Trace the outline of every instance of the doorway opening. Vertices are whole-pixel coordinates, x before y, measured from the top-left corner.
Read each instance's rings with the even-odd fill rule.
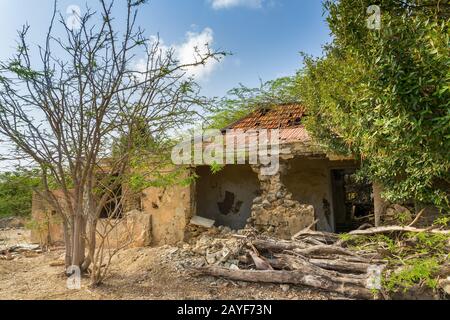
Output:
[[[110,218],[115,219],[119,219],[123,217],[123,192],[122,185],[118,184],[113,190],[108,190],[106,187],[102,195],[108,194],[108,198],[106,203],[103,207],[100,214],[100,219],[108,219]],[[113,179],[118,179],[118,176],[114,176]],[[114,182],[111,184],[114,185]]]
[[[335,231],[338,233],[348,232],[356,229],[366,222],[368,222],[366,218],[371,216],[374,212],[373,196],[372,191],[372,184],[367,181],[362,181],[358,180],[355,174],[357,169],[338,169],[331,171],[333,202],[333,207],[335,226]]]

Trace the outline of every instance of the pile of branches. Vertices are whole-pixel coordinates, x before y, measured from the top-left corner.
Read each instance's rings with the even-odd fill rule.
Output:
[[[382,276],[389,273],[388,268],[393,268],[386,254],[383,245],[373,242],[356,249],[350,244],[354,237],[370,237],[380,235],[397,238],[404,234],[419,234],[424,233],[448,236],[450,231],[444,230],[434,230],[395,226],[352,231],[344,236],[331,233],[312,231],[312,226],[295,235],[291,240],[282,240],[271,237],[253,234],[245,236],[239,236],[241,243],[234,252],[227,253],[227,258],[239,262],[231,268],[226,266],[223,259],[212,265],[195,268],[197,274],[224,278],[237,281],[299,285],[337,293],[351,298],[360,299],[388,298],[382,287]]]
[[[0,250],[0,260],[12,260],[21,255],[27,257],[33,257],[43,252],[40,246],[39,245],[31,244],[20,244],[16,245],[13,245]]]

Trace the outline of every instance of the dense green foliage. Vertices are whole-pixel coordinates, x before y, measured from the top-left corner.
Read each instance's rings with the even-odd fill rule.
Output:
[[[13,172],[0,173],[0,216],[26,216],[31,214],[32,196],[33,188],[39,187],[40,181],[35,171],[27,171],[20,170]]]
[[[382,284],[384,289],[389,292],[393,292],[406,290],[416,285],[423,285],[434,290],[437,285],[438,275],[441,268],[449,262],[448,252],[450,239],[449,235],[440,234],[424,233],[408,233],[397,235],[393,234],[385,235],[360,236],[345,234],[341,235],[341,240],[351,249],[378,252],[386,262],[386,267],[384,271]]]
[[[318,59],[306,57],[306,68],[298,77],[298,92],[307,107],[309,115],[307,126],[316,138],[334,151],[351,154],[362,160],[363,168],[362,173],[375,181],[381,182],[386,188],[385,196],[391,201],[412,201],[436,205],[444,209],[449,209],[450,159],[450,82],[449,33],[450,23],[448,5],[434,1],[408,1],[386,0],[378,1],[381,11],[381,28],[375,31],[367,27],[367,8],[374,3],[369,0],[327,0],[324,5],[328,13],[328,22],[334,38],[332,43],[326,48],[326,55]]]

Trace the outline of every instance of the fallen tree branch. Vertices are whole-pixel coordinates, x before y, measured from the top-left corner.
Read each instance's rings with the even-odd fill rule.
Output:
[[[370,299],[374,297],[370,289],[353,284],[345,279],[338,278],[338,279],[329,278],[325,276],[313,274],[309,274],[299,270],[293,271],[276,271],[268,270],[264,271],[244,270],[234,270],[218,267],[197,268],[196,271],[202,274],[218,277],[223,277],[231,280],[261,283],[271,283],[284,284],[301,285],[337,293],[350,297],[360,299]]]
[[[422,209],[416,216],[414,220],[407,226],[409,227],[413,227],[419,220],[425,211],[425,209]]]
[[[310,259],[309,262],[324,269],[357,274],[363,274],[367,273],[369,268],[372,264],[360,262],[351,262],[339,259],[335,260],[323,259]]]
[[[297,242],[278,241],[270,240],[255,239],[252,242],[253,245],[260,250],[266,250],[274,252],[280,252],[289,250],[300,249],[304,249],[308,247],[307,245]]]
[[[363,230],[356,230],[349,233],[351,235],[371,235],[388,233],[395,232],[407,232],[418,233],[427,232],[431,233],[438,234],[450,235],[450,230],[440,230],[420,229],[416,228],[407,226],[406,227],[398,226],[389,226],[385,227],[380,227]]]

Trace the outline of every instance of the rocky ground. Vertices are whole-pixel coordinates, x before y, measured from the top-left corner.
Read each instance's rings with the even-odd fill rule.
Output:
[[[53,300],[57,299],[102,300],[128,299],[132,300],[193,299],[230,299],[234,300],[247,299],[255,299],[268,300],[276,299],[289,300],[311,300],[338,299],[342,298],[337,295],[301,287],[245,283],[194,275],[190,270],[190,266],[197,266],[205,263],[205,255],[210,260],[218,260],[223,252],[223,248],[216,252],[211,244],[212,239],[220,239],[221,233],[211,235],[201,236],[190,244],[181,244],[177,246],[168,246],[157,248],[137,248],[125,250],[119,253],[113,261],[110,276],[102,286],[94,289],[89,287],[89,279],[82,279],[82,290],[68,290],[66,284],[67,280],[62,266],[53,266],[62,260],[64,253],[63,248],[51,248],[47,251],[16,255],[10,260],[0,260],[0,299],[38,299]],[[13,228],[11,229],[0,229],[0,250],[12,245],[29,243],[29,230]]]

